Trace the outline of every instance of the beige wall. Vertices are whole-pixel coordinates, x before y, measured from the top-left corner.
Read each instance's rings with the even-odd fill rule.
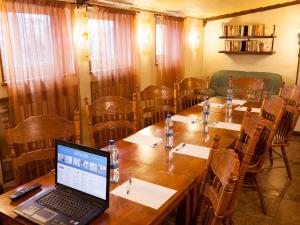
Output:
[[[184,53],[185,67],[185,77],[196,77],[200,78],[203,77],[202,71],[203,69],[203,60],[204,38],[203,21],[201,20],[196,19],[192,18],[186,18],[184,23],[185,35],[185,49]]]
[[[205,37],[204,46],[204,52],[203,56],[204,60],[204,74],[212,75],[215,71],[226,69],[253,71],[262,71],[279,73],[283,76],[283,80],[290,84],[294,84],[296,76],[298,47],[297,42],[297,32],[300,28],[300,5],[296,5],[253,14],[210,22],[209,21],[205,27],[204,36]],[[276,33],[277,37],[275,41],[274,49],[276,53],[272,55],[228,55],[217,52],[224,49],[224,39],[217,38],[222,34],[222,23],[243,24],[261,24],[276,25]]]

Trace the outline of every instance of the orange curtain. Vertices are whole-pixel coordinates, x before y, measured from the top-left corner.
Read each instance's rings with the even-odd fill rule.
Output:
[[[132,95],[134,91],[137,80],[135,37],[135,13],[130,11],[115,9],[104,7],[94,7],[88,11],[89,21],[89,33],[90,55],[90,70],[92,78],[91,81],[92,100],[95,100],[100,97],[112,95],[122,96],[128,99],[132,99]]]
[[[55,114],[73,119],[73,110],[79,109],[79,82],[75,47],[73,38],[74,16],[75,5],[43,0],[8,0],[0,2],[0,18],[2,29],[2,41],[3,39],[2,53],[3,65],[7,80],[9,99],[15,123],[17,124],[26,118],[33,115],[48,114]]]
[[[158,72],[157,83],[160,85],[165,85],[173,88],[173,84],[181,79],[183,75],[184,69],[184,34],[183,36],[184,19],[183,18],[168,16],[156,16],[156,32],[159,32],[159,39],[156,40],[156,45],[160,45],[159,50],[156,46],[156,50],[158,50],[161,52],[156,52],[156,62],[158,66]]]

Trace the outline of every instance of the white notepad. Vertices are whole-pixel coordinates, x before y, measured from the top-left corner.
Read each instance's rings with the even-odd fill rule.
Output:
[[[215,108],[222,108],[224,105],[225,104],[219,103],[210,103],[210,107]],[[204,101],[199,104],[202,106],[204,106],[204,102],[206,101]]]
[[[201,119],[199,118],[190,117],[186,116],[175,115],[171,118],[173,121],[180,122],[194,124],[201,121]]]
[[[149,136],[143,135],[139,133],[136,133],[124,139],[125,141],[137,144],[144,145],[148,146],[153,148],[158,146],[159,144],[163,142],[163,138],[153,137],[155,136]]]
[[[232,130],[236,131],[240,131],[241,127],[241,124],[237,124],[233,123],[221,122],[217,121],[213,123],[210,126],[210,127],[217,128]]]
[[[187,155],[204,159],[208,159],[209,154],[210,150],[210,148],[202,146],[194,145],[190,144],[180,143],[176,148],[172,149],[172,152],[180,154],[184,154]]]
[[[235,109],[235,110],[240,111],[247,111],[247,107],[239,106],[236,108]],[[262,112],[261,111],[261,109],[259,108],[253,108],[252,107],[251,112],[258,113]]]
[[[236,99],[232,99],[232,104],[235,105],[242,105],[246,103],[247,101],[246,100]]]
[[[155,184],[135,178],[131,178],[131,184],[129,188],[129,181],[127,181],[110,192],[115,195],[138,203],[152,208],[154,209],[158,209],[170,198],[174,195],[177,191],[173,189],[167,188],[163,186]],[[129,190],[129,194],[127,194],[128,189]]]

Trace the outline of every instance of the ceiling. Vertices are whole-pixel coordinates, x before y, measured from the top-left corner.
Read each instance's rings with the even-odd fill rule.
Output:
[[[105,0],[108,1],[115,2],[119,2],[126,3],[124,2],[132,3],[134,7],[156,11],[177,12],[186,16],[189,16],[201,18],[205,18],[230,13],[262,7],[286,2],[290,2],[292,0]],[[102,0],[98,0],[99,2]]]

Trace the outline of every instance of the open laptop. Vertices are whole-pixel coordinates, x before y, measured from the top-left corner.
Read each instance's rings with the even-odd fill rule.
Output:
[[[56,161],[55,186],[45,193],[36,196],[16,207],[13,211],[35,223],[40,224],[54,225],[57,224],[61,225],[65,224],[72,225],[86,224],[98,215],[106,210],[109,205],[109,169],[110,161],[109,152],[107,152],[76,144],[62,141],[55,141]]]

